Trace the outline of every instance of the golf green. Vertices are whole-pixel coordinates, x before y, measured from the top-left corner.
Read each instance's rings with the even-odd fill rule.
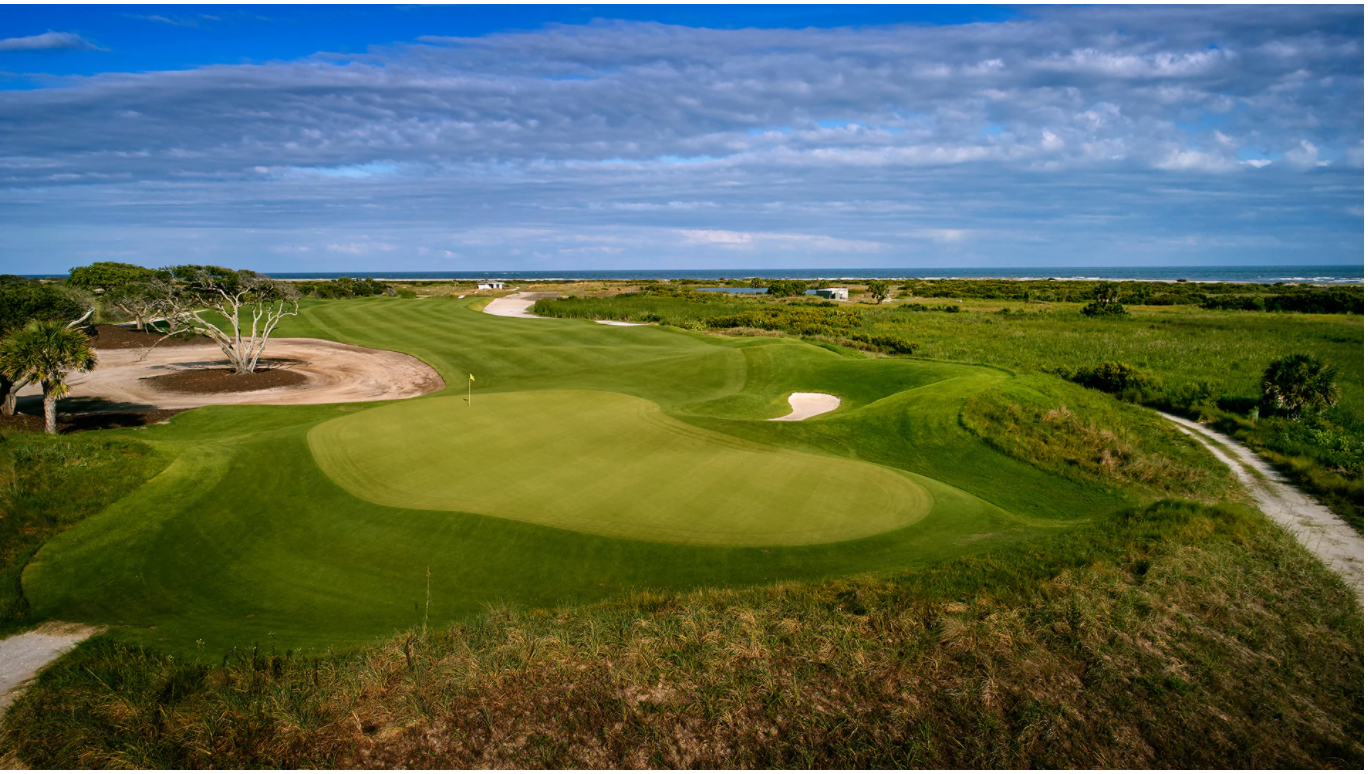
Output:
[[[309,444],[322,470],[351,494],[379,505],[473,513],[614,537],[713,546],[803,545],[861,538],[904,527],[925,516],[934,503],[930,493],[903,473],[870,463],[816,455],[748,441],[688,425],[664,415],[655,402],[616,393],[582,390],[555,390],[485,395],[469,406],[463,397],[397,403],[322,423],[309,432]]]

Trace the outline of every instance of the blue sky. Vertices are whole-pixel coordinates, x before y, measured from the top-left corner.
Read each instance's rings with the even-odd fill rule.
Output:
[[[1355,7],[631,6],[503,7],[357,6],[2,6],[0,18],[0,272],[41,273],[103,259],[155,265],[202,261],[276,271],[659,268],[978,267],[1363,263],[1363,10]]]

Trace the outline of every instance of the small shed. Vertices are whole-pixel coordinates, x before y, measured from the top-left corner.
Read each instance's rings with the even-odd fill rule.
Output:
[[[501,290],[504,288],[504,282],[499,280],[487,280],[478,282],[478,290],[484,290],[488,289]]]
[[[848,300],[848,289],[832,287],[833,288],[820,288],[815,291],[815,295],[823,298],[835,300]]]

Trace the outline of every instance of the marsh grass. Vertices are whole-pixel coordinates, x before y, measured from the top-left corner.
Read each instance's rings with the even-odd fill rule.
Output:
[[[1163,420],[1105,397],[1060,385],[1037,384],[1037,392],[1006,395],[992,393],[975,396],[966,403],[961,416],[962,424],[997,450],[1035,466],[1080,481],[1136,489],[1154,498],[1181,497],[1212,503],[1222,501],[1246,502],[1247,496],[1227,470],[1212,468],[1204,450],[1172,443],[1171,431]]]
[[[44,675],[9,713],[3,734],[22,762],[35,767],[912,767],[1354,767],[1362,762],[1362,615],[1352,592],[1285,534],[1244,509],[1168,502],[1115,514],[1089,529],[1060,534],[1052,543],[948,562],[920,572],[681,594],[642,592],[593,606],[527,611],[500,608],[443,630],[402,632],[384,644],[326,658],[301,658],[261,645],[232,652],[218,665],[183,661],[102,638],[87,643]]]
[[[21,573],[36,551],[52,537],[138,487],[167,463],[154,455],[150,446],[132,440],[87,434],[52,437],[35,433],[0,432],[0,619],[0,634],[12,632],[38,623],[30,611],[20,584]]]

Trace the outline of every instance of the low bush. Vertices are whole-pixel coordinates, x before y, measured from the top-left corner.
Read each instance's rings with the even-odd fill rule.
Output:
[[[369,277],[359,280],[344,276],[333,280],[301,282],[295,285],[301,294],[324,299],[333,299],[383,295],[388,287],[385,283]]]
[[[1123,362],[1115,361],[1105,361],[1094,367],[1083,368],[1073,371],[1064,370],[1061,374],[1072,381],[1092,389],[1119,395],[1129,391],[1146,391],[1155,389],[1158,385],[1155,379],[1141,370]]]
[[[858,345],[863,345],[870,349],[891,354],[913,354],[917,348],[916,344],[902,337],[889,334],[878,334],[854,333],[849,336],[850,340]]]

